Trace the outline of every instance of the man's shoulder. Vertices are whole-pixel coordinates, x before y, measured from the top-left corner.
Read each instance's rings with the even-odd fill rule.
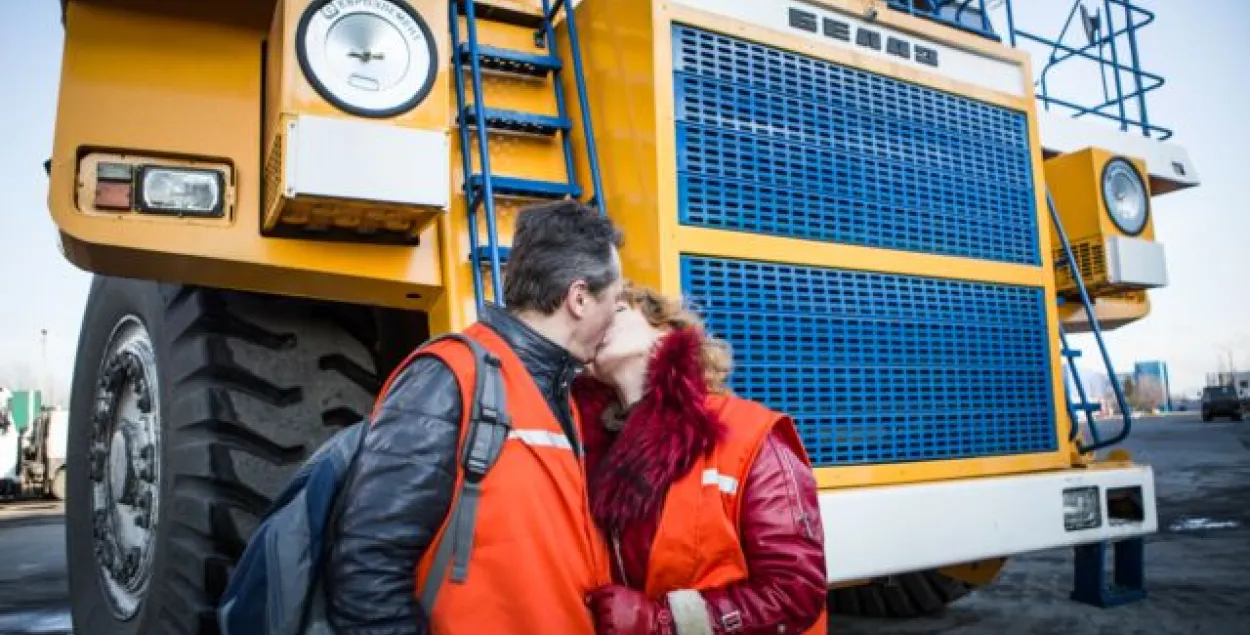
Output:
[[[460,392],[458,378],[451,368],[437,355],[420,355],[410,361],[405,368],[400,371],[389,387],[383,401],[383,409],[436,414],[430,412],[432,406],[439,405],[438,411],[459,410]]]

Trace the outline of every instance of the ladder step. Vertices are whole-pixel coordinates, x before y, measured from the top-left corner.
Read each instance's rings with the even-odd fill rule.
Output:
[[[490,256],[488,247],[484,245],[478,247],[478,264],[482,267],[490,264]],[[507,262],[511,248],[508,246],[499,245],[498,248],[500,263],[501,265]]]
[[[1065,349],[1062,351],[1062,355],[1068,358],[1072,358],[1073,359],[1082,357],[1082,351],[1078,349]]]
[[[482,67],[503,72],[538,77],[543,77],[551,72],[560,70],[562,65],[559,59],[551,55],[536,54],[483,45],[477,47],[478,57]],[[472,50],[468,43],[461,43],[458,48],[461,60],[466,63],[471,62]]]
[[[559,131],[568,131],[571,126],[568,120],[559,117],[490,108],[485,108],[485,117],[487,128],[494,130],[505,130],[523,133],[550,136]],[[461,121],[469,125],[477,124],[476,110],[471,105],[462,112]]]
[[[475,5],[475,15],[477,19],[493,21],[524,27],[537,28],[543,24],[543,15],[540,8],[533,9],[515,8],[510,6],[489,4],[479,0]],[[465,0],[457,0],[457,12],[460,16],[465,14]]]
[[[1072,404],[1072,408],[1075,410],[1089,412],[1097,412],[1102,410],[1102,406],[1098,404],[1077,402]]]
[[[513,177],[491,176],[492,189],[495,195],[543,199],[560,199],[566,196],[576,198],[581,195],[581,188],[568,183],[536,180]],[[481,191],[483,179],[481,174],[472,174],[469,180],[472,189]]]

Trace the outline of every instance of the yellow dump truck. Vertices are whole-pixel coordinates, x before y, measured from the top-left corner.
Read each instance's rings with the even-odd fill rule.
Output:
[[[408,351],[433,335],[466,326],[499,291],[516,210],[536,200],[578,197],[610,215],[628,232],[623,258],[628,277],[693,299],[736,352],[735,390],[796,416],[821,488],[833,611],[905,617],[933,611],[994,579],[1008,556],[1058,546],[1076,546],[1077,599],[1103,605],[1140,595],[1141,537],[1157,529],[1152,472],[1109,448],[1128,431],[1099,432],[1078,381],[1065,381],[1066,334],[1117,326],[1147,315],[1147,291],[1167,283],[1162,248],[1152,234],[1150,197],[1198,184],[1189,156],[1147,117],[1145,95],[1162,81],[1142,70],[1134,31],[1154,17],[1126,0],[1104,0],[1105,12],[1068,15],[1090,42],[1032,36],[1015,24],[1011,3],[976,0],[549,0],[64,0],[65,45],[48,200],[66,259],[95,275],[82,324],[70,410],[66,518],[74,621],[81,634],[214,633],[216,600],[260,515],[293,468],[333,431],[367,412],[381,381]],[[1051,66],[1080,63],[1111,66],[1116,79],[1106,104],[1083,107],[1046,87]],[[1119,596],[1105,583],[1102,554],[1112,544],[1117,554]],[[1048,57],[1030,57],[1025,41],[1050,47]]]

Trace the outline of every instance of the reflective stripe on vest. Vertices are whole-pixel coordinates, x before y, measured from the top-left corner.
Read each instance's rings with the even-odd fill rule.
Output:
[[[700,597],[674,592],[686,589],[713,589],[747,579],[748,571],[745,554],[740,543],[739,524],[742,486],[768,435],[778,429],[806,466],[810,464],[791,419],[753,402],[733,397],[715,396],[708,398],[708,409],[724,422],[728,434],[710,455],[699,459],[687,475],[673,483],[667,494],[651,550],[645,589],[648,596],[655,598],[667,596],[679,622],[685,613],[707,616]],[[816,623],[806,633],[823,635],[827,630],[827,613],[823,610]],[[730,633],[741,616],[736,614],[725,615],[721,628]]]
[[[434,635],[549,633],[553,635],[594,635],[595,629],[583,599],[587,593],[611,581],[607,549],[589,514],[584,467],[546,401],[517,356],[494,331],[478,323],[464,332],[501,360],[501,371],[513,427],[495,465],[482,480],[467,575],[462,583],[444,576],[429,622]],[[454,343],[432,345],[432,351],[456,374],[464,404],[470,398],[474,380],[472,360],[467,349]],[[434,552],[447,534],[446,520],[417,568],[417,596],[421,596]],[[456,471],[457,489],[463,481],[463,471]]]
[[[712,468],[703,471],[702,485],[707,486],[716,485],[720,491],[726,494],[733,495],[737,493],[739,481],[736,477],[723,474]]]
[[[509,439],[518,440],[527,445],[534,447],[556,448],[572,452],[572,446],[567,436],[563,432],[555,433],[544,430],[513,430],[508,434]]]

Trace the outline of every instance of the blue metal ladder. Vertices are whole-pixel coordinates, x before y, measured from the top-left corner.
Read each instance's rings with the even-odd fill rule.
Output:
[[[509,248],[499,245],[495,196],[553,200],[582,197],[582,190],[577,182],[570,134],[572,130],[562,83],[563,64],[555,49],[555,21],[563,11],[581,112],[581,120],[594,190],[590,202],[606,214],[602,198],[602,185],[589,108],[574,13],[562,0],[542,0],[543,11],[535,36],[535,44],[547,50],[545,55],[481,45],[478,37],[476,0],[451,0],[450,24],[460,146],[465,177],[464,184],[475,300],[478,313],[485,307],[485,291],[481,268],[486,265],[490,269],[493,302],[503,306],[501,266],[508,256]],[[545,181],[497,175],[492,172],[488,139],[492,131],[560,138],[567,174],[565,182]],[[483,69],[524,78],[541,79],[551,78],[558,114],[553,116],[491,108],[484,104]],[[486,245],[480,243],[477,213],[480,206],[484,211],[487,230]],[[469,127],[475,128],[479,167],[475,172],[472,162],[473,141],[470,136]],[[466,65],[471,72],[472,104],[467,101],[464,73]],[[461,41],[459,16],[463,10],[467,41]]]
[[[1069,268],[1096,342],[1123,419],[1121,430],[1111,438],[1103,439],[1093,415],[1101,408],[1089,400],[1075,362],[1082,352],[1071,347],[1061,324],[1059,329],[1061,352],[1067,363],[1077,397],[1075,401],[1065,380],[1065,397],[1071,424],[1069,439],[1076,441],[1078,450],[1082,454],[1113,446],[1128,437],[1132,424],[1131,410],[1115,372],[1076,259],[1063,227],[1051,193],[1047,190],[1047,203],[1053,225],[1062,245],[1064,256],[1058,264]],[[1075,546],[1074,569],[1074,588],[1070,596],[1072,600],[1104,608],[1144,599],[1144,538],[1138,537],[1116,542],[1112,547],[1114,573],[1109,584],[1106,564],[1107,542]],[[1081,434],[1080,413],[1085,414],[1088,444]]]

